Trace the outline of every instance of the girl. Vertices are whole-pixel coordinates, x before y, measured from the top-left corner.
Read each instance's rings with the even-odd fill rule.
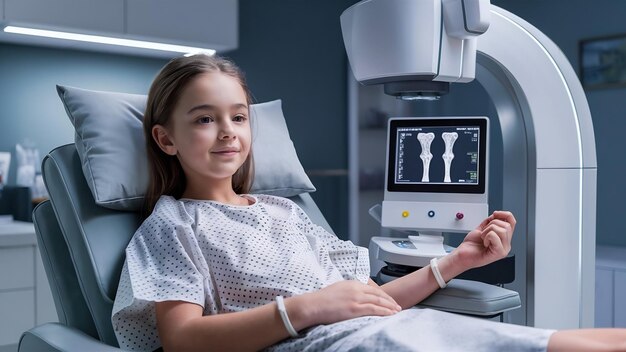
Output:
[[[323,350],[496,351],[587,351],[626,348],[626,332],[622,330],[582,330],[557,332],[471,318],[425,309],[409,309],[462,272],[503,258],[509,252],[516,221],[510,212],[496,211],[469,233],[458,248],[432,265],[379,287],[369,277],[368,250],[340,240],[313,223],[297,205],[288,199],[264,195],[249,195],[253,172],[249,107],[252,101],[242,74],[229,60],[196,55],[174,59],[163,68],[151,86],[144,121],[151,179],[145,205],[147,217],[129,244],[111,319],[120,345],[124,349],[150,351],[162,347],[168,351],[274,350],[279,351]]]

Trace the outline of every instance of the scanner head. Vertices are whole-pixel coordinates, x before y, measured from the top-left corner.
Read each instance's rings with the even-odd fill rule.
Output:
[[[384,84],[384,90],[385,94],[391,95],[403,100],[412,101],[420,100],[421,101],[430,101],[439,100],[440,97],[448,93],[450,84],[449,82],[428,81],[422,80],[424,81],[411,81],[389,82]]]
[[[405,100],[435,100],[447,93],[451,82],[471,82],[475,76],[476,54],[476,38],[489,28],[489,0],[374,0],[366,0],[358,3],[345,10],[341,16],[341,25],[345,47],[353,74],[360,83],[367,85],[384,84],[386,93]]]

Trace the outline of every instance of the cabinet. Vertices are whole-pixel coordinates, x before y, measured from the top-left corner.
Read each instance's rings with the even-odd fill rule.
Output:
[[[626,303],[623,298],[626,298],[626,267],[619,270],[615,270],[614,275],[615,284],[614,291],[615,308],[614,311],[614,326],[619,327],[626,328]]]
[[[238,45],[238,0],[181,0],[177,1],[165,0],[109,0],[105,1],[93,0],[0,0],[0,17],[4,24],[104,36],[214,49],[218,51],[235,50]],[[72,42],[5,33],[0,31],[0,41],[13,42],[25,44],[64,47],[70,46],[74,48],[165,57],[171,57],[172,53],[125,47],[118,47],[80,42]]]
[[[37,325],[47,322],[58,321],[54,303],[36,243],[34,228],[32,223],[14,221],[0,223],[0,346],[16,344],[23,332]]]
[[[36,24],[40,27],[75,29],[81,29],[83,33],[100,32],[123,33],[124,29],[124,0],[109,0],[105,1],[91,0],[83,0],[79,1],[71,0],[5,0],[5,20],[18,24]]]
[[[596,279],[595,302],[595,327],[615,327],[626,328],[626,302],[623,297],[626,297],[626,248],[618,247],[598,246],[596,252]]]
[[[210,44],[213,49],[220,50],[236,49],[238,41],[238,2],[231,0],[206,0],[202,1],[194,0],[127,0],[127,34],[134,37],[153,37],[162,38],[169,42],[176,41],[192,45],[200,43]]]
[[[613,269],[598,266],[596,267],[595,290],[595,327],[613,327],[613,298],[614,294],[613,289]]]

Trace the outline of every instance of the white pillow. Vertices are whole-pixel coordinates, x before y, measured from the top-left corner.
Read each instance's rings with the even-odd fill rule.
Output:
[[[95,91],[57,85],[57,90],[75,130],[75,142],[82,164],[83,171],[96,203],[104,207],[119,210],[139,210],[143,203],[143,199],[148,183],[148,170],[142,122],[147,97],[142,95]],[[253,121],[253,140],[252,144],[255,162],[255,177],[251,193],[262,193],[288,197],[315,190],[298,159],[293,143],[290,138],[282,111],[280,99],[270,102],[251,105],[251,117]]]

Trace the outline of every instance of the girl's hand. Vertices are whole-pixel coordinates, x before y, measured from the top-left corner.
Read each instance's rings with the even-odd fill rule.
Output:
[[[454,252],[456,259],[462,267],[469,269],[482,266],[503,258],[508,254],[511,248],[511,239],[515,228],[516,222],[515,218],[511,212],[505,211],[496,211],[487,218],[475,229],[467,234],[464,240]]]
[[[335,283],[315,292],[305,295],[309,301],[307,305],[309,312],[312,325],[323,324],[329,324],[362,316],[372,315],[381,316],[391,315],[400,311],[401,307],[397,304],[393,298],[386,293],[380,288],[352,280],[348,280]]]

